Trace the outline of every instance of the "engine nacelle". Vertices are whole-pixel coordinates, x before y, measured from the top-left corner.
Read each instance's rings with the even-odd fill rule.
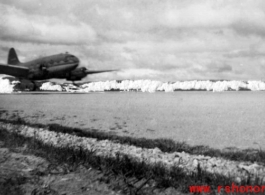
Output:
[[[84,67],[79,67],[81,68],[78,68],[74,70],[67,74],[69,75],[66,76],[66,80],[74,81],[78,81],[83,80],[81,79],[87,76],[86,70],[88,70]]]

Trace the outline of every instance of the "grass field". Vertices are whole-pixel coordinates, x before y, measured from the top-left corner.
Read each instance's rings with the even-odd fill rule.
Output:
[[[263,129],[265,125],[265,103],[264,92],[226,92],[222,93],[202,92],[189,92],[157,93],[153,94],[147,93],[126,92],[122,93],[118,92],[111,92],[107,93],[77,94],[41,94],[1,95],[0,108],[9,112],[10,116],[16,113],[29,122],[35,123],[50,124],[55,123],[67,126],[75,127],[89,130],[94,129],[124,136],[128,136],[137,138],[144,137],[150,139],[169,138],[180,143],[184,141],[190,145],[205,145],[215,148],[222,149],[226,147],[249,148],[259,148],[264,146],[263,141],[265,137],[265,133]]]

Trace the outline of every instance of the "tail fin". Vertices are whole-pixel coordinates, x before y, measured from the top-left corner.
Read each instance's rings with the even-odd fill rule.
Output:
[[[17,56],[16,52],[14,48],[11,48],[9,51],[7,63],[11,65],[16,65],[20,64],[20,62]]]

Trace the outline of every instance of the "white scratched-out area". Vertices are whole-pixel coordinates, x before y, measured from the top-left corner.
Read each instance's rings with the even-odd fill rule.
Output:
[[[264,148],[265,130],[264,132],[265,122],[265,92],[252,92],[246,91],[217,93],[207,92],[185,92],[166,93],[161,92],[153,93],[125,92],[106,92],[100,93],[78,94],[46,93],[28,93],[22,94],[0,95],[0,110],[6,110],[8,114],[2,114],[1,118],[7,118],[19,115],[23,119],[32,123],[38,123],[49,124],[53,123],[90,130],[104,131],[124,136],[141,137],[149,138],[153,139],[158,138],[168,138],[177,141],[184,141],[192,145],[204,145],[216,148],[236,147],[241,149],[246,148]]]

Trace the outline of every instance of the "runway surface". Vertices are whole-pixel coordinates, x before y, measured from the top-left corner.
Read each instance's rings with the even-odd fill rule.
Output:
[[[178,141],[185,141],[189,144],[194,145],[208,145],[215,148],[235,147],[242,148],[265,148],[264,142],[265,136],[265,92],[251,92],[247,91],[214,93],[212,92],[196,92],[191,92],[158,93],[124,92],[115,92],[97,93],[79,94],[57,93],[38,93],[4,94],[0,94],[0,110],[7,110],[10,116],[15,113],[31,122],[42,123],[54,123],[87,129],[95,129],[103,131],[110,131],[119,135],[124,135],[137,137],[156,138],[169,138]]]

